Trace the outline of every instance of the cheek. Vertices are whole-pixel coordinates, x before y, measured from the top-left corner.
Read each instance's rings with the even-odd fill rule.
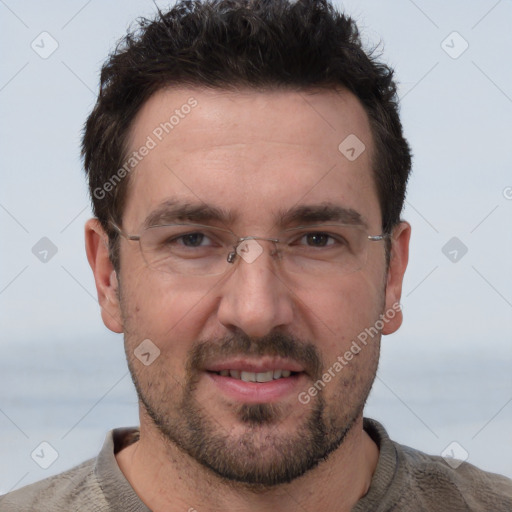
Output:
[[[374,324],[382,312],[384,297],[384,287],[375,285],[378,280],[370,273],[359,272],[331,280],[322,286],[310,287],[299,296],[300,310],[299,314],[304,320],[300,322],[315,329],[312,334],[317,341],[324,340],[322,350],[327,354],[337,354],[344,350],[363,331]]]
[[[187,286],[185,282],[178,283],[169,275],[144,269],[139,272],[133,272],[128,282],[124,282],[121,288],[122,294],[122,310],[126,345],[133,349],[145,339],[150,339],[160,350],[163,356],[169,356],[170,360],[180,361],[181,366],[192,343],[197,340],[202,324],[200,317],[201,313],[202,301],[207,290],[191,286]]]

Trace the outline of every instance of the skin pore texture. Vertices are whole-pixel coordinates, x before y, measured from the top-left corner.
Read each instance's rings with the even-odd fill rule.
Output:
[[[393,231],[390,266],[386,269],[385,242],[369,242],[365,267],[352,273],[321,276],[284,272],[273,255],[271,242],[259,242],[264,251],[251,264],[240,258],[222,275],[196,277],[161,272],[148,267],[136,242],[121,238],[119,276],[109,262],[106,236],[97,220],[91,219],[86,226],[86,244],[106,327],[124,335],[127,359],[140,399],[140,440],[115,455],[122,471],[141,499],[153,510],[242,511],[349,510],[368,490],[378,457],[378,448],[362,428],[363,407],[378,369],[380,334],[370,342],[307,403],[298,401],[299,392],[307,391],[350,346],[354,339],[400,301],[403,275],[407,264],[410,226],[403,221]],[[320,209],[328,205],[357,211],[371,235],[381,234],[381,213],[372,171],[373,144],[367,115],[358,100],[348,91],[222,90],[177,88],[158,91],[143,106],[132,125],[129,143],[130,152],[139,149],[152,136],[156,143],[131,174],[122,227],[126,233],[140,234],[148,216],[169,202],[220,209],[225,218],[207,222],[245,236],[271,237],[292,225],[281,215],[305,206]],[[213,373],[225,368],[255,371],[290,369],[292,376],[265,384],[247,383]],[[159,140],[153,131],[192,97],[198,104]],[[352,162],[337,149],[340,143],[354,133],[367,148]],[[134,350],[147,338],[161,351],[148,367],[135,357]],[[399,311],[382,328],[382,335],[397,331],[403,319]]]

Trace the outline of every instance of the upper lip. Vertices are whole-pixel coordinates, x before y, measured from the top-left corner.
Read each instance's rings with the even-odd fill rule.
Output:
[[[276,370],[288,370],[292,372],[304,372],[304,367],[296,362],[282,358],[268,357],[262,357],[257,359],[241,358],[236,358],[226,359],[221,361],[206,365],[204,370],[214,372],[219,372],[223,370],[235,370],[259,373]]]

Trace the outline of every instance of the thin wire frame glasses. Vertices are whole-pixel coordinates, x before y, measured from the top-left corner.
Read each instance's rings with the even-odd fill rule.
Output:
[[[278,233],[275,238],[252,236],[241,237],[227,229],[199,224],[183,223],[149,226],[139,234],[128,234],[116,224],[111,222],[114,229],[127,240],[138,242],[144,260],[151,269],[172,274],[199,276],[220,275],[227,271],[238,260],[243,260],[248,263],[254,262],[264,251],[262,241],[272,244],[271,255],[284,272],[299,273],[318,276],[352,273],[363,268],[367,259],[368,247],[371,242],[379,242],[388,238],[389,234],[370,235],[359,225],[332,223],[326,223],[289,228]]]

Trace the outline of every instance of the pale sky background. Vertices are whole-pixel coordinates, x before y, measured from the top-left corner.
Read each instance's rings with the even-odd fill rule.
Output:
[[[454,440],[467,452],[469,461],[487,470],[512,475],[512,65],[512,2],[505,0],[395,0],[355,0],[338,3],[357,20],[366,43],[383,42],[384,61],[394,66],[399,83],[404,129],[415,157],[404,216],[412,225],[411,256],[404,287],[403,304],[405,320],[399,332],[384,339],[381,369],[368,408],[368,414],[383,422],[395,440],[438,455]],[[95,101],[100,65],[131,22],[139,15],[152,15],[155,6],[149,0],[111,1],[30,1],[0,0],[0,153],[1,157],[0,216],[1,251],[0,280],[0,493],[61,471],[97,453],[107,429],[137,423],[136,399],[125,366],[121,337],[108,332],[101,322],[92,276],[83,249],[83,224],[91,214],[79,153],[80,130]],[[29,455],[44,441],[49,442],[60,456],[48,469],[40,469]],[[46,264],[38,260],[31,250],[43,236],[50,239],[58,251]],[[442,251],[454,236],[469,249],[454,263]],[[30,46],[44,36],[47,49],[51,49],[51,38],[59,44],[55,52],[43,60]]]

